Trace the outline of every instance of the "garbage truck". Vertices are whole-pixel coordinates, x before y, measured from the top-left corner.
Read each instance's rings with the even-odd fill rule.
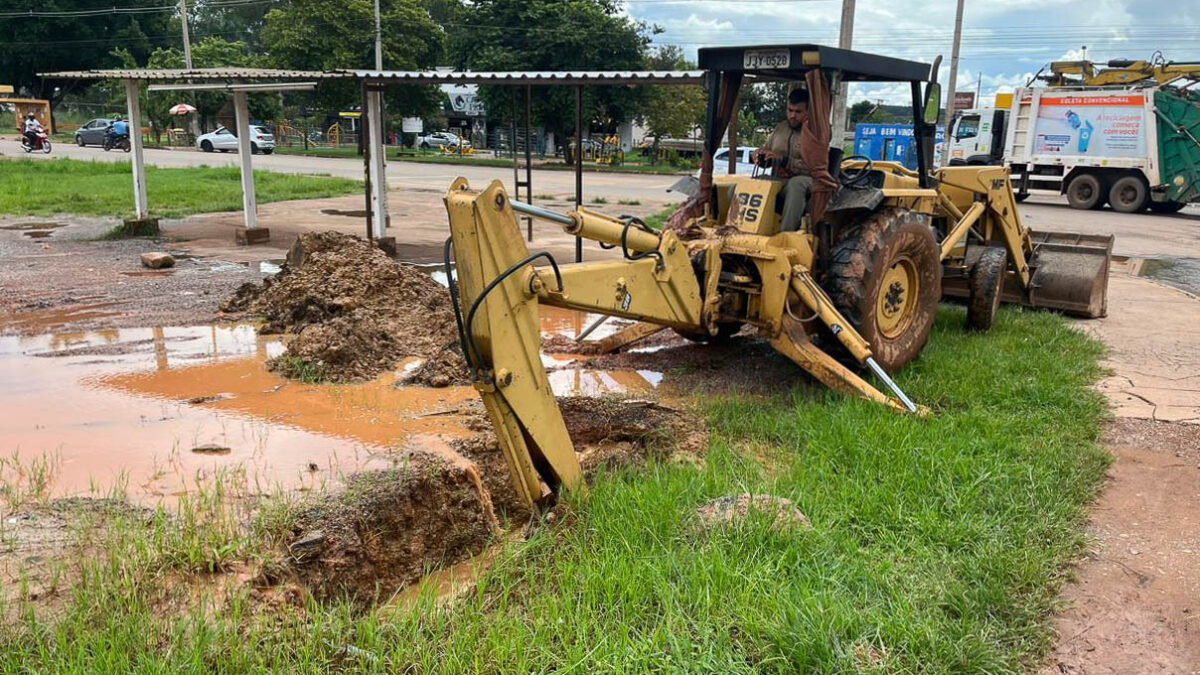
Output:
[[[1018,201],[1042,190],[1065,195],[1073,209],[1099,209],[1107,204],[1120,213],[1144,212],[1173,213],[1192,202],[1200,202],[1200,92],[1178,84],[1183,80],[1195,84],[1196,76],[1146,80],[1132,85],[1089,86],[1070,83],[1017,89],[1007,109],[965,110],[954,118],[949,136],[951,165],[1003,165],[1009,167]]]

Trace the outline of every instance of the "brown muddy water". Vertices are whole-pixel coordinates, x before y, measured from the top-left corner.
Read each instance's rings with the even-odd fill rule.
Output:
[[[405,365],[371,382],[345,385],[311,384],[287,380],[265,370],[264,361],[284,351],[279,336],[259,336],[254,325],[141,328],[70,333],[53,331],[63,317],[46,315],[16,319],[26,326],[46,326],[47,333],[30,337],[2,336],[0,344],[0,481],[30,480],[18,470],[49,458],[53,473],[49,496],[104,495],[119,486],[133,502],[145,504],[169,501],[222,477],[249,495],[279,489],[318,489],[345,473],[389,466],[397,448],[416,445],[437,451],[449,441],[472,433],[463,426],[459,406],[477,396],[471,387],[426,388],[394,386]],[[649,371],[608,371],[588,369],[583,356],[543,356],[557,395],[641,394],[658,387],[663,375]],[[597,317],[542,307],[544,332],[573,336]],[[598,338],[619,328],[605,324],[593,335]]]

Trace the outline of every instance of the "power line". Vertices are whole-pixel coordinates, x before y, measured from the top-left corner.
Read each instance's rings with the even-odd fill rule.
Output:
[[[84,10],[66,10],[56,11],[30,10],[22,12],[6,12],[0,13],[0,18],[76,18],[109,15],[133,15],[166,12],[174,12],[178,10],[178,3],[169,5],[144,7],[120,7],[100,8]],[[236,7],[260,4],[271,4],[279,0],[221,0],[214,2],[206,3],[205,6],[213,8]]]

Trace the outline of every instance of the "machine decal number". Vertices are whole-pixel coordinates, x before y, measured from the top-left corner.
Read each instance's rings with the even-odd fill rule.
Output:
[[[763,200],[763,196],[760,194],[738,193],[737,199],[740,206],[739,210],[742,216],[741,221],[748,223],[753,223],[757,221],[759,216],[759,211],[762,205]]]
[[[743,67],[747,70],[774,69],[785,69],[790,67],[790,49],[745,50],[743,60]]]
[[[622,300],[621,307],[622,311],[628,311],[631,305],[632,300],[632,296],[626,289],[624,296]]]

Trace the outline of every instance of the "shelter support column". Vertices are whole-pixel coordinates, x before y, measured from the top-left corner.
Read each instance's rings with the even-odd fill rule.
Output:
[[[386,161],[386,149],[384,133],[383,108],[382,102],[383,92],[379,90],[368,88],[366,92],[367,113],[366,128],[370,145],[368,149],[369,166],[368,164],[370,195],[369,207],[371,211],[371,238],[381,242],[388,237],[388,228],[389,224],[387,198]]]
[[[262,243],[269,240],[269,230],[258,226],[256,197],[252,161],[252,149],[246,91],[233,91],[235,113],[236,131],[241,171],[241,179],[243,195],[244,229],[238,230],[237,237],[238,242],[244,244]]]
[[[137,80],[130,79],[125,81],[127,99],[128,127],[131,147],[134,206],[135,218],[125,221],[123,229],[130,234],[139,235],[158,234],[158,219],[152,219],[149,214],[143,141],[141,134],[142,127],[139,94],[139,84]]]
[[[575,141],[575,200],[576,210],[582,207],[583,199],[582,163],[583,151],[583,86],[576,86],[575,97],[576,136]],[[582,238],[576,236],[575,262],[582,262],[583,257]]]

